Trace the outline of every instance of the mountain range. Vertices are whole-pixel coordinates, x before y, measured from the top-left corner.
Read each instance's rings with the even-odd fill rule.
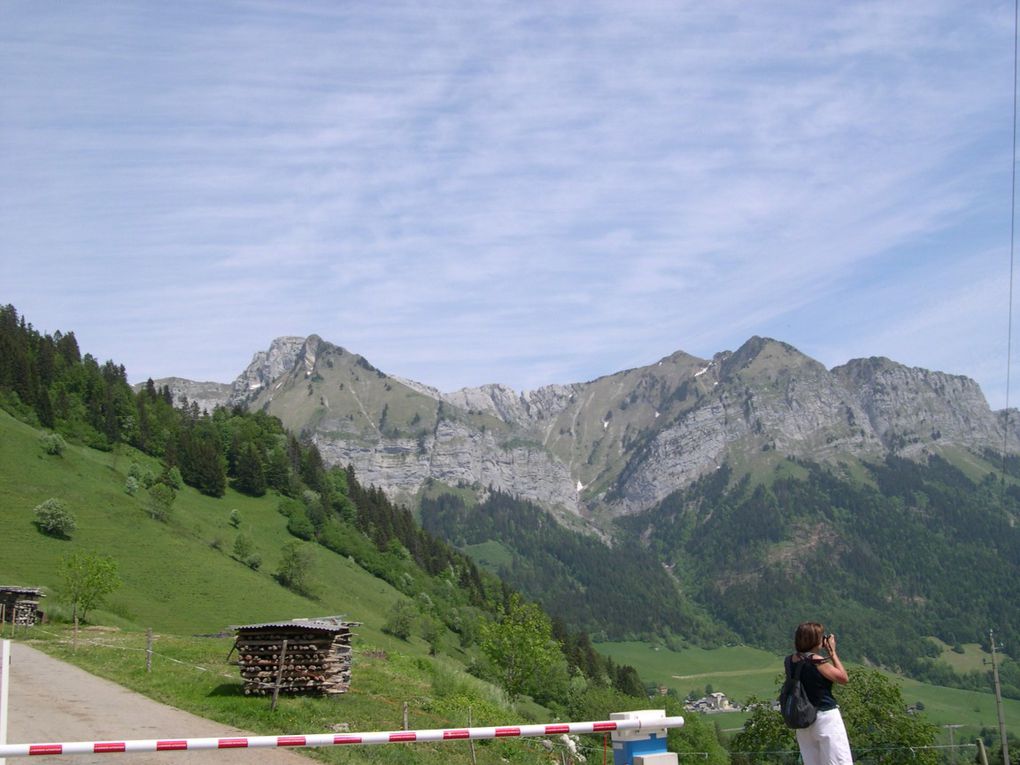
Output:
[[[641,513],[725,464],[740,474],[766,471],[785,458],[805,459],[835,467],[858,461],[879,461],[891,455],[917,460],[940,454],[955,462],[988,449],[1020,452],[1020,420],[1013,411],[992,411],[976,382],[964,376],[909,367],[881,357],[855,359],[830,369],[783,342],[754,336],[735,351],[723,351],[706,360],[678,351],[649,365],[574,384],[550,385],[521,393],[499,383],[445,393],[423,383],[384,373],[359,355],[315,336],[277,338],[230,384],[168,378],[154,381],[205,410],[221,405],[258,409],[279,417],[287,428],[315,443],[327,464],[353,465],[359,477],[399,501],[412,499],[430,482],[495,490],[539,504],[570,524]]]

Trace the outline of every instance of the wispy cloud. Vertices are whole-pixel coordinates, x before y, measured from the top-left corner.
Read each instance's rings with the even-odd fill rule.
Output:
[[[977,10],[957,2],[793,4],[611,2],[436,4],[264,3],[101,4],[102,12],[71,5],[7,4],[0,27],[0,71],[5,83],[0,142],[11,158],[0,171],[0,265],[5,295],[39,327],[76,330],[86,349],[121,360],[134,378],[175,374],[228,381],[276,335],[315,333],[363,354],[384,369],[447,389],[499,380],[519,388],[588,379],[685,349],[701,356],[738,345],[751,334],[773,334],[833,364],[840,354],[903,353],[906,362],[975,376],[1001,406],[999,374],[986,360],[1003,354],[1003,342],[980,327],[1003,325],[1007,299],[998,294],[1007,235],[1012,64],[1011,8],[1001,1]],[[885,321],[857,321],[862,310]]]

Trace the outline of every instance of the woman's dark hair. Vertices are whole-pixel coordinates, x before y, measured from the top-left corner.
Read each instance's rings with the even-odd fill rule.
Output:
[[[811,651],[821,643],[824,632],[824,626],[816,622],[803,622],[797,628],[795,634],[795,647],[797,651],[803,653]]]

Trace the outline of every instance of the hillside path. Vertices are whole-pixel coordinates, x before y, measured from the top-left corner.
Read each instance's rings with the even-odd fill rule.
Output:
[[[20,642],[12,642],[7,743],[54,743],[61,742],[169,738],[225,737],[252,735],[241,730],[210,721],[155,701],[47,655]],[[313,761],[289,751],[273,749],[104,754],[94,755],[7,757],[7,765],[48,763],[52,765],[117,765],[228,765],[308,765]]]

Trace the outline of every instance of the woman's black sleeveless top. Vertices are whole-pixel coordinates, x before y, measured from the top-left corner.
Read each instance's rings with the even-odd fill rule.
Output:
[[[800,677],[808,697],[811,702],[816,706],[819,711],[824,711],[834,709],[838,706],[832,694],[832,681],[828,680],[821,674],[813,661],[803,655],[801,659],[804,663]],[[785,663],[787,672],[791,674],[794,668],[793,661],[794,655],[786,656]]]

